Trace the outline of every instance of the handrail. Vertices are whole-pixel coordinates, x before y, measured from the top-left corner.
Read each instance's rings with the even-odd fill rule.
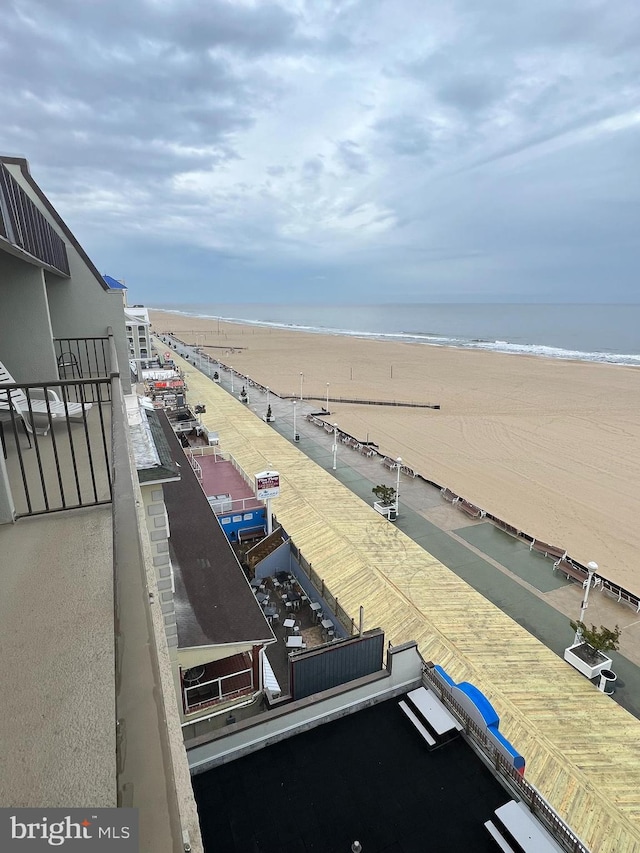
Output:
[[[568,825],[562,819],[537,789],[506,760],[490,742],[483,731],[457,701],[443,689],[443,686],[433,673],[433,664],[423,660],[422,666],[423,678],[436,693],[442,702],[459,720],[463,724],[466,736],[475,748],[484,754],[495,769],[496,773],[506,781],[509,786],[516,789],[532,812],[538,816],[544,826],[569,853],[589,853],[588,849]]]

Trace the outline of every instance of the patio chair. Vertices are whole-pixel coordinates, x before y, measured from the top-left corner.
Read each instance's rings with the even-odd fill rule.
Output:
[[[35,432],[39,435],[46,435],[52,426],[54,420],[82,421],[87,413],[92,407],[91,403],[64,402],[53,389],[47,389],[47,399],[45,399],[45,388],[30,389],[28,398],[23,389],[19,388],[8,391],[0,391],[0,412],[9,413],[11,408],[21,418],[28,433]],[[0,361],[0,390],[2,385],[17,384],[5,366]]]

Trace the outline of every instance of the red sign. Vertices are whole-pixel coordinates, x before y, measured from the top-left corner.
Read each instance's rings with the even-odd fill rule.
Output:
[[[256,494],[256,498],[263,500],[273,498],[279,496],[279,473],[266,471],[255,474]]]

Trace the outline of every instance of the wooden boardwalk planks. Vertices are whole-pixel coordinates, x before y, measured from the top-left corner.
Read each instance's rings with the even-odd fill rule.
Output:
[[[527,776],[592,850],[622,853],[640,850],[640,722],[598,691],[567,664],[388,522],[231,396],[203,376],[190,371],[189,382],[191,397],[207,404],[209,426],[219,432],[222,450],[232,453],[248,474],[273,467],[281,473],[281,496],[272,504],[279,521],[346,611],[356,618],[360,604],[364,606],[366,628],[382,627],[393,644],[415,639],[424,657],[442,664],[455,680],[471,680],[490,698],[501,718],[501,729],[527,758]]]

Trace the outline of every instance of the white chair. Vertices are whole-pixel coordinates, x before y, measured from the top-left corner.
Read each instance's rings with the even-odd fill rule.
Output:
[[[27,431],[31,433],[35,432],[39,435],[46,435],[51,427],[54,420],[82,421],[92,407],[91,403],[64,402],[53,389],[47,389],[47,400],[44,388],[29,389],[29,399],[22,389],[18,388],[10,391],[0,391],[0,412],[9,412],[10,408],[21,417]],[[17,384],[5,366],[0,361],[0,390],[2,385]]]

